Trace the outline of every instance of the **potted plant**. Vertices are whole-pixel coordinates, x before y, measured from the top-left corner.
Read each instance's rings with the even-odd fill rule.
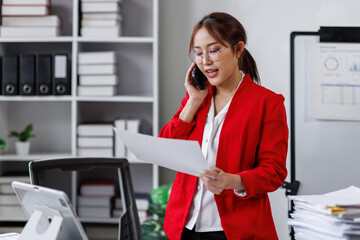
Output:
[[[0,154],[1,154],[6,145],[7,145],[3,138],[2,138],[0,134]]]
[[[145,240],[166,240],[168,239],[165,234],[163,227],[165,213],[170,194],[171,190],[172,184],[167,185],[163,185],[156,189],[153,189],[151,193],[151,199],[152,201],[149,207],[148,211],[155,215],[153,218],[146,219],[141,225],[142,227],[142,234]]]
[[[35,136],[35,135],[32,134],[34,128],[32,124],[28,124],[22,132],[12,131],[10,132],[9,137],[15,137],[19,139],[17,140],[19,141],[15,142],[16,152],[18,155],[27,155],[29,154],[30,146],[30,142],[28,142],[28,139]]]

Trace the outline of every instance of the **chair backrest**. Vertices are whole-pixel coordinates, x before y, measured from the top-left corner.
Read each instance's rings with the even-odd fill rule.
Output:
[[[117,169],[119,180],[120,195],[123,207],[123,212],[119,220],[119,231],[118,240],[143,240],[142,236],[141,227],[138,214],[130,172],[130,166],[127,160],[123,158],[58,158],[56,159],[50,159],[31,161],[29,164],[29,171],[31,183],[38,185],[44,185],[41,182],[41,175],[47,170],[52,170],[57,169],[63,172],[72,171],[91,170],[97,168],[112,168]]]

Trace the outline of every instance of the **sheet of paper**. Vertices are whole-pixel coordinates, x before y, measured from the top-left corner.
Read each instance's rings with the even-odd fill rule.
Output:
[[[143,161],[153,163],[166,168],[196,176],[204,170],[206,169],[210,169],[203,155],[198,142],[194,141],[171,139],[155,137],[147,135],[125,131],[114,128],[115,133],[119,136],[124,143],[137,158]]]
[[[314,40],[308,40],[308,68],[309,108],[309,116],[316,119],[335,120],[353,120],[360,121],[360,44],[354,43],[319,43]]]
[[[353,186],[348,187],[348,188],[336,191],[321,195],[307,195],[289,196],[290,199],[309,203],[321,206],[347,206],[360,205],[360,188]]]

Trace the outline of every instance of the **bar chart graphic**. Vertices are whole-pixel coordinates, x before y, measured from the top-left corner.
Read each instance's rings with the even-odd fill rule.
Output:
[[[350,71],[353,72],[360,72],[360,63],[352,63],[354,64],[350,65]]]

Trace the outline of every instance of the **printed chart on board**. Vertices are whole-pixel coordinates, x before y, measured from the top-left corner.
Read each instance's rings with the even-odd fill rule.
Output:
[[[309,40],[308,45],[308,71],[309,115],[311,118],[328,120],[360,120],[360,44],[326,43],[319,43],[314,40]]]

